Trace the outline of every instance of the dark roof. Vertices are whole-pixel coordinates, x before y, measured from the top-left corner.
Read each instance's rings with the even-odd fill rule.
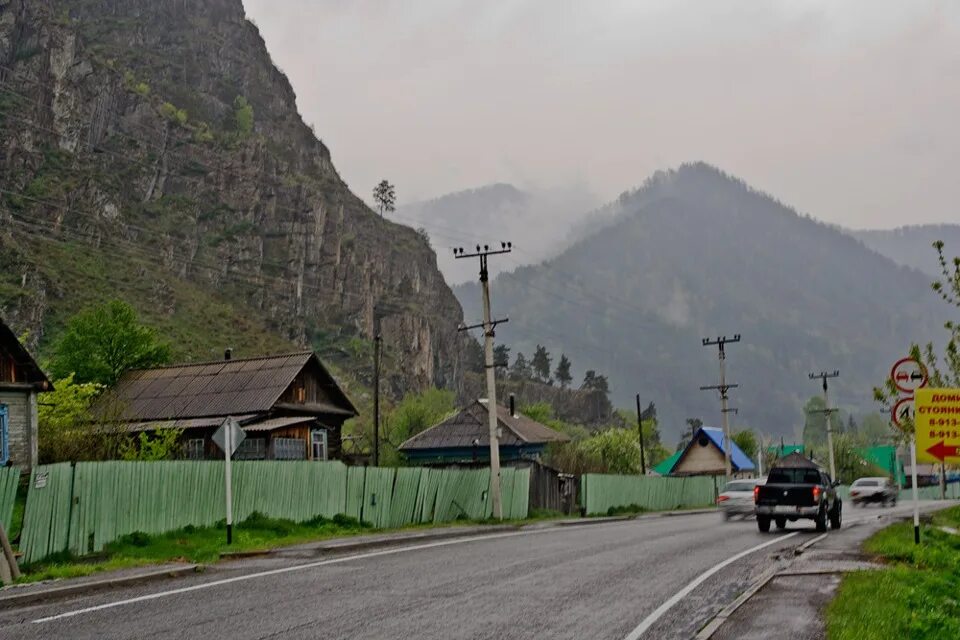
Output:
[[[684,450],[684,453],[674,466],[674,469],[680,463],[688,450],[693,446],[698,443],[701,435],[705,436],[711,444],[717,448],[722,454],[725,453],[724,434],[722,429],[711,427],[700,427]],[[751,471],[755,470],[755,466],[751,459],[743,452],[735,442],[731,440],[731,464],[734,471]]]
[[[11,329],[0,318],[0,351],[5,352],[8,356],[26,375],[26,379],[21,382],[31,384],[42,390],[52,390],[53,386],[45,374]]]
[[[820,469],[820,465],[819,465],[802,454],[798,452],[793,452],[777,460],[772,467],[777,468],[807,468]]]
[[[429,449],[457,448],[477,446],[489,446],[489,417],[487,405],[478,401],[473,403],[442,422],[410,438],[400,446],[400,450],[407,451]],[[518,413],[512,417],[506,407],[498,405],[497,410],[498,423],[502,431],[500,446],[521,446],[525,444],[545,444],[551,442],[564,442],[569,440],[568,436]]]
[[[128,421],[168,420],[257,413],[270,411],[300,372],[313,361],[321,372],[321,386],[335,402],[338,411],[357,415],[355,408],[313,352],[306,351],[295,353],[244,359],[236,359],[184,364],[157,368],[129,371],[122,376],[113,391],[111,401],[117,402],[121,420]]]

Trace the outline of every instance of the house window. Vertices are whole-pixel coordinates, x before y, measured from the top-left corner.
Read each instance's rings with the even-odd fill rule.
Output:
[[[188,439],[185,443],[185,455],[188,460],[204,460],[204,447],[205,441],[201,438],[197,439]]]
[[[305,403],[305,388],[302,386],[300,386],[295,389],[296,402],[300,403]]]
[[[328,434],[326,430],[315,430],[311,432],[311,445],[312,459],[318,461],[325,461],[328,457]]]
[[[234,458],[241,460],[262,460],[266,458],[266,442],[265,438],[246,438],[240,444],[237,449]]]
[[[0,403],[0,466],[5,465],[9,462],[10,455],[9,450],[8,412],[8,406]]]
[[[290,438],[282,438],[278,437],[273,439],[274,458],[278,460],[289,460],[306,459],[306,443],[304,439]]]

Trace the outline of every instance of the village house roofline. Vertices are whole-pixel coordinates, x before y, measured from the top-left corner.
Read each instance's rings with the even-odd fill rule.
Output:
[[[0,318],[0,348],[8,353],[12,358],[15,364],[27,373],[27,379],[22,382],[18,381],[13,383],[0,383],[0,385],[6,384],[12,386],[24,384],[43,391],[52,391],[54,386],[32,356],[22,344],[9,326]]]

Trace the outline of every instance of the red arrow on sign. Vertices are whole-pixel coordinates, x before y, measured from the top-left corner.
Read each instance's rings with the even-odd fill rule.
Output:
[[[951,446],[945,445],[944,441],[941,441],[927,449],[927,453],[940,460],[943,461],[948,457],[958,457],[960,454],[960,446]]]

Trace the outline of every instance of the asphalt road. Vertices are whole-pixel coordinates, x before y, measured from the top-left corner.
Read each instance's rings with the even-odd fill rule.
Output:
[[[637,627],[670,602],[677,602],[646,628],[642,638],[688,638],[767,569],[792,555],[792,549],[815,535],[811,524],[796,523],[784,534],[760,534],[752,520],[724,523],[717,514],[700,514],[528,531],[320,558],[268,558],[219,565],[204,574],[69,598],[0,612],[0,638],[174,638],[178,640],[226,638],[233,640],[276,638],[590,638],[620,640],[636,636]],[[868,517],[877,527],[876,514],[909,513],[909,505],[903,503],[895,510],[845,508],[847,519]],[[753,551],[717,570],[717,565],[767,542],[767,547]],[[699,579],[703,581],[684,595],[683,590]]]

